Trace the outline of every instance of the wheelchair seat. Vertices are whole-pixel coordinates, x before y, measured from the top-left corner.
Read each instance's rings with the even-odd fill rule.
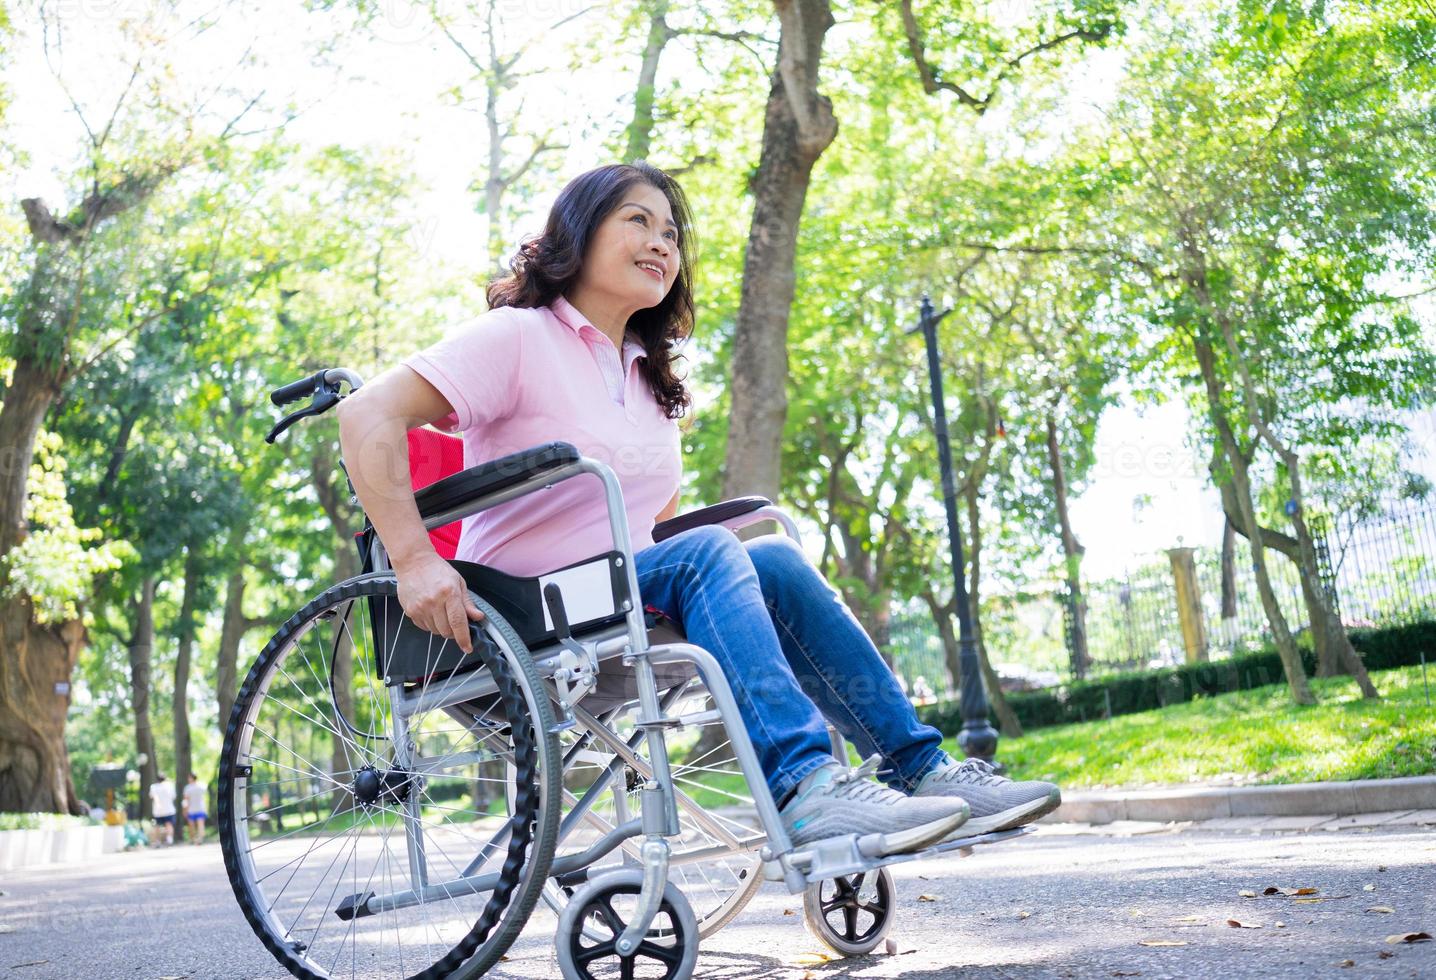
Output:
[[[570,623],[576,636],[623,622],[622,604],[630,600],[627,577],[615,562],[620,552],[597,555],[540,577],[515,576],[485,565],[455,559],[460,521],[429,531],[435,550],[462,574],[468,587],[494,605],[532,651],[538,653],[558,639],[547,616],[541,588],[546,580],[584,569],[607,580],[611,604],[605,602],[596,616],[570,614]],[[553,442],[463,469],[461,439],[429,429],[415,429],[408,432],[410,478],[422,517],[443,512],[482,494],[495,492],[579,459],[578,450],[568,443]],[[477,654],[454,662],[435,663],[431,657],[429,638],[410,626],[393,634],[385,673],[397,678],[418,679],[431,674],[479,664]],[[596,714],[638,697],[635,673],[617,657],[601,662],[596,685],[585,697],[584,706]],[[676,642],[686,639],[678,625],[654,608],[644,611],[650,644]],[[697,676],[691,663],[657,665],[654,672],[660,690],[669,690]],[[380,622],[401,623],[397,600],[391,600],[390,618],[381,607],[371,610],[377,630]],[[366,570],[374,533],[368,526],[359,537]],[[599,563],[608,564],[606,576]]]

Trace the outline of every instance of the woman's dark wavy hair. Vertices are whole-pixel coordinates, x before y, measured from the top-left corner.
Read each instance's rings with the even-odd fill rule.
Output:
[[[669,202],[678,231],[679,268],[673,285],[659,305],[635,312],[628,321],[626,329],[637,336],[647,355],[639,361],[642,375],[669,419],[681,417],[692,401],[682,379],[673,372],[678,355],[672,349],[690,335],[693,325],[692,271],[694,248],[690,212],[684,192],[671,176],[644,162],[603,166],[579,175],[566,185],[552,206],[542,235],[525,240],[509,263],[510,274],[490,282],[486,293],[490,308],[506,307],[532,308],[550,305],[578,280],[584,256],[599,224],[622,203],[629,188],[642,181],[661,191]]]

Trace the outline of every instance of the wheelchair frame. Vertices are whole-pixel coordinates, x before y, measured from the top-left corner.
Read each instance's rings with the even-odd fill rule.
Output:
[[[614,758],[561,821],[557,839],[561,841],[627,767],[641,776],[639,815],[618,824],[580,852],[553,858],[547,878],[574,883],[587,879],[590,868],[618,848],[638,841],[642,875],[637,902],[614,946],[621,957],[638,949],[665,899],[672,854],[668,839],[679,835],[678,794],[670,769],[666,733],[691,725],[720,720],[752,797],[760,830],[741,837],[712,817],[695,819],[722,844],[681,858],[695,862],[717,853],[758,852],[763,880],[780,881],[793,895],[831,879],[944,853],[970,854],[976,845],[1022,836],[1030,827],[966,837],[914,853],[880,855],[880,834],[828,839],[795,851],[786,832],[726,677],[711,652],[687,641],[650,644],[620,484],[607,464],[579,455],[577,460],[538,472],[511,485],[420,516],[430,531],[582,475],[597,477],[603,489],[616,563],[626,578],[628,597],[616,604],[622,619],[587,631],[569,632],[560,585],[549,584],[542,593],[558,632],[556,642],[531,650],[534,666],[560,711],[562,728],[579,726],[612,753]],[[495,889],[500,874],[495,872],[431,882],[427,877],[423,826],[410,805],[403,817],[406,850],[422,889],[355,897],[364,905],[348,914],[369,914]],[[495,694],[497,686],[488,671],[457,673],[437,684],[407,692],[402,681],[387,684],[397,737],[403,735],[411,718]],[[616,659],[632,671],[637,684],[638,713],[631,736],[624,738],[582,705],[603,663]],[[714,704],[711,711],[676,718],[669,713],[688,687],[686,683],[661,694],[654,667],[681,664],[695,668]],[[796,540],[797,528],[782,510],[769,504],[717,523],[735,529],[770,519]],[[316,395],[343,380],[356,389],[363,383],[349,371],[331,370],[310,378]],[[371,576],[392,578],[387,553],[376,535],[370,550]],[[393,738],[399,765],[425,761],[403,758],[406,739]],[[842,738],[832,731],[835,756],[847,757]],[[501,846],[508,828],[495,835],[486,847]],[[688,812],[702,815],[696,804]]]
[[[1021,836],[1025,828],[953,840],[922,852],[879,856],[877,835],[834,839],[800,851],[793,850],[729,685],[716,659],[707,650],[687,642],[650,645],[641,602],[624,601],[624,625],[574,639],[591,655],[591,666],[619,656],[637,675],[641,713],[634,726],[644,733],[649,755],[648,765],[578,702],[566,709],[629,765],[652,772],[641,794],[642,818],[617,829],[582,854],[554,859],[551,877],[578,870],[603,857],[629,836],[644,835],[645,882],[639,905],[619,942],[619,953],[630,952],[648,929],[667,875],[669,852],[666,838],[678,834],[674,789],[669,774],[665,730],[681,725],[684,719],[668,717],[659,701],[653,666],[687,662],[696,668],[716,706],[753,797],[763,835],[751,841],[732,840],[735,846],[759,850],[766,880],[782,881],[790,893],[799,893],[815,882],[942,853],[969,852],[974,845]],[[579,461],[528,479],[518,485],[423,518],[429,531],[583,474],[593,475],[602,482],[615,551],[621,553],[631,595],[640,596],[620,484],[611,469],[600,461],[581,456]],[[486,677],[465,675],[415,700],[410,710],[430,710],[494,693],[494,686]],[[771,519],[797,540],[797,529],[788,515],[770,504],[724,524],[734,529]],[[563,645],[533,651],[535,664],[547,680],[563,672]],[[833,733],[835,749],[843,759],[841,737]],[[597,783],[586,792],[584,799],[607,787]],[[376,557],[376,567],[388,567],[386,557]],[[731,836],[715,822],[712,830]]]

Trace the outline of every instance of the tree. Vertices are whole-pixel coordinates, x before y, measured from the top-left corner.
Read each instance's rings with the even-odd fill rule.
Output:
[[[1178,15],[1157,25],[1153,42],[1135,62],[1128,98],[1114,116],[1127,139],[1118,165],[1131,177],[1126,207],[1140,209],[1145,227],[1132,251],[1153,274],[1162,299],[1152,307],[1159,319],[1184,339],[1202,389],[1215,445],[1213,471],[1235,525],[1250,543],[1257,584],[1295,699],[1312,700],[1289,628],[1278,606],[1266,568],[1265,550],[1281,539],[1264,534],[1258,508],[1261,452],[1269,453],[1286,488],[1293,546],[1283,548],[1297,562],[1317,646],[1355,675],[1368,696],[1375,696],[1319,577],[1301,479],[1303,446],[1321,445],[1340,431],[1321,424],[1325,406],[1348,399],[1366,407],[1364,426],[1346,423],[1344,437],[1385,429],[1390,411],[1410,403],[1412,378],[1429,376],[1429,358],[1411,317],[1389,316],[1389,305],[1375,284],[1380,275],[1417,267],[1431,245],[1430,180],[1413,177],[1408,163],[1430,152],[1421,121],[1427,111],[1408,96],[1428,84],[1429,65],[1421,55],[1436,34],[1429,12],[1370,8],[1361,13],[1281,7],[1279,18],[1248,6],[1219,14],[1202,30]],[[1159,217],[1165,231],[1153,235],[1152,218]],[[1388,308],[1377,318],[1365,312],[1380,304]],[[1172,65],[1185,69],[1172,81]]]

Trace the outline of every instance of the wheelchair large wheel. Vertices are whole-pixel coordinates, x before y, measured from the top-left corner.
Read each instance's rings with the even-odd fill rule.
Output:
[[[750,793],[722,723],[711,715],[712,704],[702,683],[696,677],[660,697],[668,715],[697,719],[669,739],[670,771],[676,792],[679,835],[671,839],[669,881],[686,898],[692,910],[700,939],[709,937],[734,918],[762,886],[761,861],[757,852],[764,840]],[[579,726],[560,739],[565,760],[564,791],[564,822],[557,853],[580,852],[596,838],[640,814],[639,787],[651,773],[632,725],[637,703],[629,703],[607,711],[600,719],[631,750],[627,755]],[[618,866],[640,867],[640,838],[627,842],[620,851],[599,863],[595,875]],[[562,913],[576,888],[554,880],[544,890],[545,901],[557,913]],[[654,926],[654,938],[663,938],[660,926]],[[574,808],[582,806],[580,818],[573,818]]]
[[[241,688],[228,723],[220,765],[218,822],[226,869],[242,910],[263,944],[297,977],[474,977],[496,962],[520,932],[542,890],[556,843],[561,771],[551,704],[530,656],[516,633],[486,601],[476,602],[486,618],[476,630],[473,655],[418,629],[399,611],[395,579],[380,575],[351,579],[324,592],[284,624],[262,652]],[[513,792],[491,774],[494,759],[514,771]]]

